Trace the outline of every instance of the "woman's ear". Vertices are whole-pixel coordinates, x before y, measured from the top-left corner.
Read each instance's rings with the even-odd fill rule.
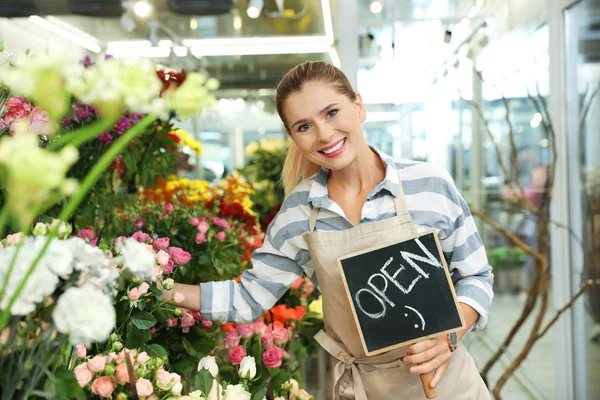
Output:
[[[361,123],[365,122],[367,116],[363,101],[362,102],[362,97],[360,93],[356,92],[356,99],[354,103],[356,107],[359,114],[359,119]]]

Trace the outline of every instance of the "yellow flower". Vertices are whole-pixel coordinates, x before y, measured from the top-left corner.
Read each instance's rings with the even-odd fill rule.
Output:
[[[254,156],[260,147],[258,143],[256,142],[252,142],[248,144],[245,150],[245,154],[247,157],[251,157]]]
[[[319,296],[319,298],[311,302],[308,307],[308,310],[313,313],[318,314],[318,315],[322,320],[323,316],[323,313],[322,296]]]

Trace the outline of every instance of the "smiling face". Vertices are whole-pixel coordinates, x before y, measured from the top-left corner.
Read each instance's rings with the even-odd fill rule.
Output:
[[[354,100],[339,92],[330,84],[316,81],[304,83],[301,90],[291,93],[283,105],[283,113],[291,138],[305,157],[314,164],[334,170],[340,170],[351,164],[359,153],[368,148],[364,140],[361,124],[366,118],[366,113],[360,95]]]

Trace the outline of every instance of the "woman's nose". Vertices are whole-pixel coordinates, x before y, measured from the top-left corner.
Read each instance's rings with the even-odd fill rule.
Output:
[[[318,133],[318,137],[319,141],[323,143],[327,143],[333,138],[334,134],[331,129],[329,129],[325,126],[319,126],[321,127],[317,127]]]

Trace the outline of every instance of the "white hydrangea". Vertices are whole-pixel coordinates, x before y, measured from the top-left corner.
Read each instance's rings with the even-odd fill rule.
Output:
[[[121,263],[137,277],[141,279],[148,279],[155,280],[155,272],[154,267],[156,263],[154,252],[148,249],[146,245],[128,237],[125,241],[118,244],[117,249],[120,255],[116,260]]]
[[[25,284],[24,288],[11,307],[11,315],[24,315],[34,311],[36,305],[42,301],[44,297],[53,293],[59,281],[58,274],[69,274],[70,254],[63,254],[63,249],[58,241],[53,240],[44,256],[40,260]],[[4,297],[0,302],[0,308],[5,310],[17,290],[43,246],[47,239],[42,236],[34,239],[30,238],[25,239],[17,255],[13,269],[9,277]],[[7,279],[9,268],[17,247],[11,246],[0,249],[0,287],[2,287]]]
[[[59,298],[52,315],[53,319],[58,331],[69,336],[70,341],[72,345],[82,344],[88,347],[94,342],[100,342],[105,341],[114,328],[116,323],[116,313],[112,303],[111,298],[95,288],[87,286],[83,288],[74,287],[69,289]]]

